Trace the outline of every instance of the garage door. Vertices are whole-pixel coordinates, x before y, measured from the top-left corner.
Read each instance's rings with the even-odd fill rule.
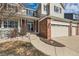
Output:
[[[60,37],[64,36],[68,36],[68,27],[66,26],[60,26],[62,25],[59,26],[55,25],[51,25],[51,38]]]
[[[76,35],[76,27],[72,27],[72,34],[73,36]]]

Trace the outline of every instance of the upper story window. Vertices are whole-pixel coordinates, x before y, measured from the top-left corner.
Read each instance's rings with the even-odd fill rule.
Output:
[[[29,10],[28,12],[29,16],[33,16],[33,11]]]
[[[32,10],[28,10],[27,8],[26,13],[28,16],[33,16],[33,11]]]
[[[79,14],[73,14],[73,19],[79,19]]]
[[[62,11],[62,9],[60,7],[54,6],[54,12],[61,13]]]
[[[44,5],[44,11],[48,12],[48,5],[46,5],[48,4]]]

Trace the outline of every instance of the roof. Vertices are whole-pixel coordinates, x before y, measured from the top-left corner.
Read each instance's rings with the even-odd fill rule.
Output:
[[[53,20],[65,22],[70,22],[75,23],[79,23],[79,21],[75,21],[70,19],[61,18],[52,16],[50,16]]]
[[[63,8],[65,8],[64,5],[64,3],[60,3]]]
[[[4,16],[5,17],[1,16],[0,17],[1,20],[8,19],[12,19],[17,20],[23,18],[23,19],[32,20],[39,20],[39,18],[31,16],[21,15],[16,15],[12,16],[8,16],[10,17]]]

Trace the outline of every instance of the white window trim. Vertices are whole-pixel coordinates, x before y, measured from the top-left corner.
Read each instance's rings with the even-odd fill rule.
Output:
[[[54,6],[54,12],[59,13],[61,14],[62,12],[62,8],[57,6]],[[55,10],[57,7],[58,11]]]

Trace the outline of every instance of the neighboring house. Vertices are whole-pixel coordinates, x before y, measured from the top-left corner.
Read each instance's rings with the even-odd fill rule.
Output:
[[[79,20],[79,14],[71,13],[64,13],[64,18],[74,20]]]

